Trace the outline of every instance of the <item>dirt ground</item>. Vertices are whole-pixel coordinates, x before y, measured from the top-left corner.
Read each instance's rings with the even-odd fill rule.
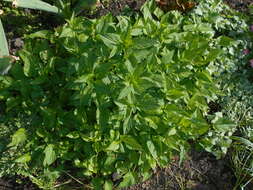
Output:
[[[236,180],[230,166],[230,161],[226,158],[217,161],[210,153],[193,151],[189,153],[188,157],[180,167],[176,158],[167,168],[161,169],[157,169],[151,179],[147,181],[125,189],[126,190],[197,190],[232,190]],[[99,4],[98,9],[95,13],[91,14],[84,13],[85,16],[92,18],[101,16],[111,12],[116,15],[122,11],[126,5],[137,12],[145,1],[146,0],[115,0],[110,4]],[[9,178],[0,178],[0,190],[36,190],[39,189],[28,180],[17,176]],[[249,4],[253,3],[253,0],[223,0],[236,10],[247,12],[247,8]],[[23,46],[21,38],[11,39],[11,49],[16,50]],[[253,190],[252,186],[247,190]],[[22,183],[17,183],[17,181],[21,181]]]
[[[149,180],[145,182],[126,189],[127,190],[232,190],[235,180],[234,174],[229,165],[230,161],[226,158],[220,160],[216,160],[215,156],[205,152],[201,152],[191,151],[188,157],[180,167],[177,159],[172,162],[168,167],[163,169],[159,169],[155,172],[153,177]]]

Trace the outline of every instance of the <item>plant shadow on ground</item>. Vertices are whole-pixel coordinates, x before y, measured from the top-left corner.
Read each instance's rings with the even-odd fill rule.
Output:
[[[235,183],[235,177],[232,170],[231,171],[230,161],[228,157],[218,160],[211,154],[204,152],[199,152],[192,150],[188,155],[186,160],[179,166],[179,159],[176,157],[169,166],[163,169],[156,169],[152,178],[144,182],[125,189],[126,190],[171,190],[189,189],[194,190],[232,190]],[[110,12],[116,15],[122,11],[126,5],[131,9],[135,11],[139,10],[145,0],[136,1],[134,0],[121,0],[119,1],[114,1],[106,7],[102,5],[99,6],[97,11],[92,14],[84,13],[84,15],[90,18],[97,18]],[[9,178],[0,178],[0,190],[34,190],[39,189],[26,178],[14,176]],[[23,46],[16,41],[21,37],[14,35],[10,42],[14,44],[11,47],[11,52],[15,52],[19,48]],[[244,4],[239,4],[240,0],[234,1],[236,0],[228,2],[236,9],[239,5],[241,10],[245,10],[245,3],[252,2],[249,0],[244,2]],[[50,20],[53,28],[54,26],[54,21]],[[78,188],[79,184],[73,183],[72,188],[74,184]],[[17,181],[21,181],[23,183],[17,183]],[[44,18],[43,22],[47,23]],[[8,31],[12,30],[7,28]],[[253,188],[252,186],[247,189]],[[83,187],[79,188],[83,190]]]

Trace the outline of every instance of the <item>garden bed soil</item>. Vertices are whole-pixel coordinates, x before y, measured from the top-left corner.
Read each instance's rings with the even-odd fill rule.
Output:
[[[187,190],[232,190],[234,186],[235,180],[236,180],[230,167],[228,158],[225,158],[218,160],[212,155],[210,153],[202,152],[198,152],[193,150],[189,154],[183,164],[179,165],[179,159],[174,159],[169,166],[163,169],[157,169],[154,174],[152,178],[149,180],[126,189],[127,190]]]
[[[216,160],[214,156],[205,152],[201,152],[191,151],[186,159],[180,167],[178,158],[175,158],[169,166],[163,169],[156,169],[152,178],[144,182],[125,189],[126,190],[177,190],[181,189],[200,190],[232,190],[236,180],[233,174],[228,158],[224,158],[220,160]],[[98,4],[97,11],[93,14],[83,13],[90,18],[97,18],[110,12],[115,15],[119,14],[124,9],[126,5],[131,9],[137,12],[146,0],[120,0],[118,1],[113,1],[108,5]],[[37,190],[40,189],[30,182],[27,178],[23,178],[19,176],[0,178],[0,190]],[[247,12],[247,8],[249,4],[253,3],[253,0],[223,0],[232,7],[240,11]],[[10,40],[10,51],[14,53],[23,46],[23,42],[19,36]],[[247,189],[252,190],[253,186]]]

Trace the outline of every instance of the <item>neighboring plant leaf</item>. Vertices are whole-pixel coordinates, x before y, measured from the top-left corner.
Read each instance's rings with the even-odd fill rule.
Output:
[[[4,75],[7,74],[7,73],[11,67],[13,60],[14,59],[10,56],[3,56],[5,57],[0,57],[0,75]]]
[[[39,0],[5,0],[3,1],[12,2],[13,4],[13,6],[18,7],[33,9],[37,10],[41,10],[54,13],[59,13],[59,9],[58,8],[47,3]]]
[[[1,20],[0,18],[0,57],[5,56],[9,56],[9,52],[8,45],[5,34]],[[0,64],[0,69],[1,67],[1,62]],[[0,71],[1,73],[1,69]]]

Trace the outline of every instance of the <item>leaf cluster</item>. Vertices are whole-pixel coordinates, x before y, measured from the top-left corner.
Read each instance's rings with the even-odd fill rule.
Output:
[[[24,48],[19,53],[21,61],[14,64],[7,76],[0,76],[0,100],[3,105],[4,125],[8,126],[11,120],[24,121],[12,124],[18,129],[13,135],[8,146],[9,151],[18,152],[13,162],[19,166],[30,170],[29,177],[37,172],[43,172],[54,179],[58,177],[58,172],[66,172],[76,167],[79,176],[90,177],[95,188],[100,189],[112,189],[114,181],[121,188],[135,183],[141,179],[145,180],[150,176],[151,170],[158,166],[166,166],[174,154],[179,154],[181,162],[192,141],[207,149],[216,146],[218,139],[211,138],[213,133],[225,135],[234,128],[234,124],[222,116],[208,117],[208,102],[216,100],[221,93],[212,77],[209,66],[223,54],[223,48],[230,46],[233,40],[227,37],[221,36],[217,37],[212,25],[204,22],[196,21],[190,16],[184,16],[176,11],[165,13],[161,10],[152,1],[145,4],[140,15],[133,18],[122,16],[114,17],[110,15],[97,19],[91,20],[79,17],[72,17],[64,27],[57,28],[54,32],[44,30],[27,36]]]

